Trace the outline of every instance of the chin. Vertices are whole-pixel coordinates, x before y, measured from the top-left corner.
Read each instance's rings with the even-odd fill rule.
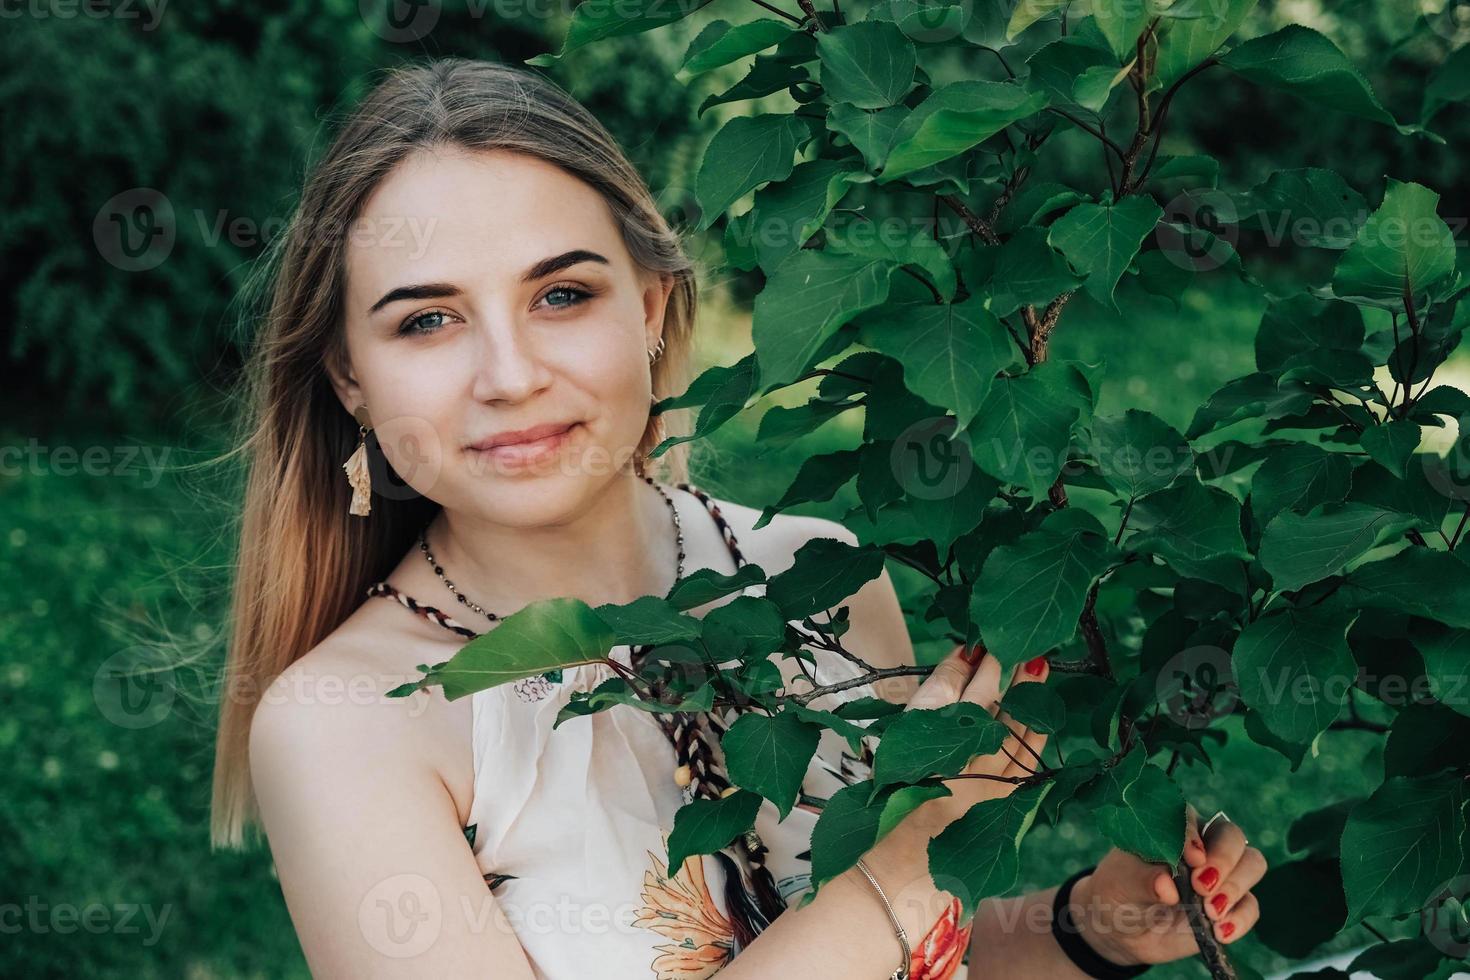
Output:
[[[465,506],[483,519],[505,526],[527,528],[557,525],[570,522],[601,494],[615,474],[581,471],[570,465],[556,465],[534,472],[521,472],[512,477],[473,477],[469,483],[469,492],[464,495]]]

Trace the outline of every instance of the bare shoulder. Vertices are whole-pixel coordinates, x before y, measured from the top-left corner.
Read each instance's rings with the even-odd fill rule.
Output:
[[[403,626],[388,603],[367,602],[311,650],[287,667],[261,694],[251,720],[250,747],[252,770],[282,764],[295,766],[309,758],[318,763],[351,766],[354,759],[371,756],[380,765],[409,765],[439,756],[436,747],[444,745],[447,702],[438,688],[404,697],[388,697],[388,691],[420,676],[414,664],[434,661],[434,648]]]
[[[840,522],[818,516],[777,513],[763,528],[754,528],[762,513],[761,509],[713,497],[735,536],[746,559],[759,566],[771,577],[791,567],[801,546],[816,538],[834,538],[855,546],[859,543],[857,536]]]

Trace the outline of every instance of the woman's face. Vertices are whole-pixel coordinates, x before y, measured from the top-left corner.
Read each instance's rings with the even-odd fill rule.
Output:
[[[607,204],[596,190],[548,162],[517,153],[446,148],[416,152],[400,164],[372,194],[346,248],[346,370],[331,372],[336,391],[349,412],[365,403],[385,456],[411,489],[446,506],[510,525],[536,525],[576,508],[626,467],[646,427],[651,390],[648,351],[658,343],[672,277],[647,274],[634,265]],[[487,447],[498,435],[571,423],[571,429],[547,441]]]

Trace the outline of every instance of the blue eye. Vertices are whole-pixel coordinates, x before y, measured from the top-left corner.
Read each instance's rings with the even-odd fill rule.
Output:
[[[398,331],[398,335],[415,335],[431,333],[442,327],[443,323],[435,324],[431,326],[425,326],[423,322],[435,317],[446,318],[450,315],[443,310],[432,310],[416,314],[403,322]]]
[[[592,294],[584,290],[569,286],[558,286],[547,292],[544,297],[550,306],[557,308],[564,308],[577,305],[590,298]],[[551,298],[559,294],[567,298],[562,302],[551,302]]]

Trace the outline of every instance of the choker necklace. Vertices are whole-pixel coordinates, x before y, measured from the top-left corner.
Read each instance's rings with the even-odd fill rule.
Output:
[[[419,541],[419,548],[437,576],[454,596],[460,604],[492,621],[499,621],[502,617],[486,609],[463,594],[445,574],[442,567],[431,554],[427,540],[427,524],[420,530]],[[684,540],[678,512],[672,499],[659,483],[649,476],[643,474],[640,478],[655,488],[663,498],[670,512],[675,530],[677,553],[676,582],[684,577],[685,557]]]

